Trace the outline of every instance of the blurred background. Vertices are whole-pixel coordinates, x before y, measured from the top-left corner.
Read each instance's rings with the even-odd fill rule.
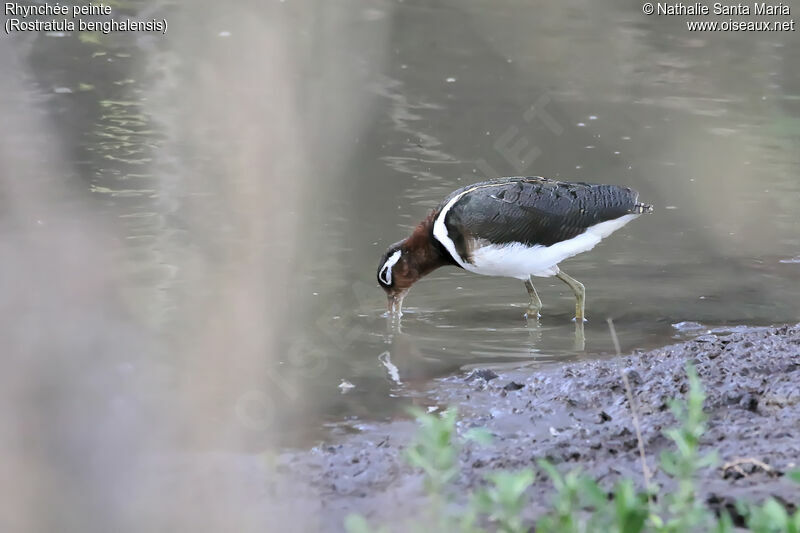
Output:
[[[606,356],[613,351],[604,318],[613,317],[625,352],[663,345],[716,326],[762,325],[800,320],[800,52],[796,33],[689,33],[682,17],[644,17],[640,3],[627,1],[417,0],[270,1],[230,3],[113,1],[114,18],[168,20],[167,34],[27,32],[1,36],[0,161],[0,327],[4,368],[0,376],[0,528],[4,531],[281,530],[298,509],[270,508],[262,483],[274,454],[402,415],[410,403],[422,403],[431,380],[476,366],[539,365]],[[517,280],[479,277],[448,267],[419,282],[407,297],[401,325],[386,324],[384,295],[374,280],[378,259],[388,245],[404,237],[451,189],[500,175],[536,175],[631,186],[656,210],[562,267],[587,285],[586,345],[575,345],[572,293],[556,279],[538,281],[544,306],[540,322],[524,321],[527,293]],[[323,515],[303,514],[310,530]]]

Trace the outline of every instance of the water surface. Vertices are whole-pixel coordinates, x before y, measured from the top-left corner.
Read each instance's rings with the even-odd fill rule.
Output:
[[[122,35],[94,40],[76,35],[32,35],[18,48],[29,70],[30,105],[46,113],[66,152],[62,183],[84,195],[121,244],[117,280],[127,308],[148,333],[164,341],[165,350],[137,355],[178,376],[191,367],[191,359],[173,359],[169,347],[197,336],[196,323],[186,320],[196,306],[212,306],[225,289],[208,282],[209,267],[248,249],[292,272],[260,301],[283,321],[272,359],[265,355],[260,402],[279,407],[268,419],[280,425],[280,443],[305,444],[346,427],[401,415],[434,379],[472,366],[553,364],[614,353],[605,318],[613,317],[623,351],[659,346],[695,332],[672,324],[691,321],[705,326],[797,322],[800,240],[800,51],[795,34],[688,33],[679,17],[643,17],[636,6],[607,1],[533,7],[521,1],[354,2],[311,10],[281,2],[205,15],[169,4],[131,4],[132,12],[165,11],[173,29],[166,37]],[[575,346],[572,292],[554,277],[536,284],[544,305],[539,323],[524,320],[527,295],[520,281],[476,276],[454,268],[443,268],[416,284],[406,299],[402,324],[393,326],[384,319],[385,299],[375,280],[376,263],[387,246],[404,237],[452,189],[497,175],[537,175],[631,186],[655,207],[655,215],[638,218],[590,252],[566,261],[561,268],[587,286],[586,346]],[[253,100],[202,100],[202,88],[212,79],[224,87],[227,62],[239,62],[247,73],[275,60],[268,47],[255,47],[247,36],[273,29],[266,20],[292,21],[291,98],[301,132],[296,145],[309,174],[297,177],[270,160],[246,171],[264,177],[273,206],[230,202],[249,195],[236,152],[250,135],[247,106],[280,97],[257,77],[232,79],[239,96],[252,93]],[[243,430],[255,448],[275,426],[259,424],[258,401]],[[220,417],[241,416],[243,390],[219,405]],[[286,227],[259,225],[260,212],[276,209]],[[302,195],[283,204],[284,185],[297,179]],[[237,351],[220,347],[219,357],[235,368]]]

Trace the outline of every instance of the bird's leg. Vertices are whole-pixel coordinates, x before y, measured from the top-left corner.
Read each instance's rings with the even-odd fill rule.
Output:
[[[571,288],[574,293],[576,300],[576,316],[575,318],[576,322],[581,322],[585,321],[584,314],[585,288],[583,284],[560,270],[556,275],[557,277]]]
[[[584,321],[580,320],[575,320],[575,338],[574,349],[577,351],[585,351],[585,340],[584,325]]]
[[[527,317],[533,317],[537,318],[540,316],[539,312],[542,307],[542,303],[535,288],[532,283],[530,279],[527,279],[524,283],[530,297],[530,301],[527,313],[526,314]]]

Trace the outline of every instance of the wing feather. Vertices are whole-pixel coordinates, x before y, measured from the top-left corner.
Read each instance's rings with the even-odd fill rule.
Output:
[[[475,184],[453,192],[442,205],[460,193],[465,193],[451,208],[447,214],[445,222],[450,234],[459,234],[466,240],[482,240],[497,244],[516,242],[532,245],[548,246],[579,235],[595,224],[614,219],[635,212],[638,193],[630,189],[616,186],[561,182],[544,178],[505,178]],[[455,243],[458,248],[466,251],[467,242]]]

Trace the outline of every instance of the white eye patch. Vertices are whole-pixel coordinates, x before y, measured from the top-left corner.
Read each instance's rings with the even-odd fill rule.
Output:
[[[399,260],[401,256],[401,251],[397,250],[387,259],[380,271],[379,276],[380,280],[384,282],[387,286],[392,284],[392,268]]]

